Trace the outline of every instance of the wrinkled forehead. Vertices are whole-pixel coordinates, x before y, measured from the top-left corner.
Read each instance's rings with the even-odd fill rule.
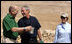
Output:
[[[17,10],[19,10],[19,7],[17,6],[13,7]]]
[[[17,6],[13,6],[15,8],[19,8]]]
[[[19,7],[17,6],[13,6],[12,9],[12,11],[18,11],[19,9]]]
[[[23,6],[21,9],[22,10],[26,10]]]
[[[30,8],[28,7],[22,7],[22,10],[30,10]]]

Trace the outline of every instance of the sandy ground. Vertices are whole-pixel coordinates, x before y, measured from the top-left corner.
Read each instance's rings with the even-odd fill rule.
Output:
[[[1,1],[1,43],[2,41],[2,35],[3,37],[2,33],[3,35],[2,31],[3,33],[2,24],[3,18],[5,17],[8,12],[8,9],[10,5],[16,5],[20,7],[25,6],[23,5],[28,5],[31,9],[31,15],[36,17],[40,23],[42,27],[41,27],[40,31],[41,29],[43,39],[45,43],[52,43],[54,39],[55,34],[55,30],[56,26],[60,23],[60,16],[62,12],[68,13],[69,15],[69,21],[68,21],[71,25],[71,2],[69,1]],[[19,12],[16,18],[16,22],[18,22],[18,21],[22,16],[19,8]],[[18,42],[20,43],[20,38],[18,38]]]

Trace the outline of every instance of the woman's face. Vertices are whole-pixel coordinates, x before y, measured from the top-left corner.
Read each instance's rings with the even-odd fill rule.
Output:
[[[61,19],[62,23],[66,23],[67,21],[67,17],[65,17],[61,16]]]

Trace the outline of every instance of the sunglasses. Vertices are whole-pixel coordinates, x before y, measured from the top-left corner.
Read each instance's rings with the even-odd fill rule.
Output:
[[[61,16],[61,19],[65,19],[66,17]]]

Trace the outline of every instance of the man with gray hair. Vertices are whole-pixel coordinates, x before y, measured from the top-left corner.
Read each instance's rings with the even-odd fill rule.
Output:
[[[30,8],[26,5],[21,8],[21,12],[23,16],[18,22],[19,27],[23,27],[32,26],[32,31],[26,31],[28,32],[25,31],[20,35],[21,39],[21,43],[38,43],[37,38],[37,34],[38,36],[40,41],[42,41],[40,29],[41,25],[40,24],[36,18],[37,17],[32,16],[28,13],[30,13]]]
[[[21,33],[23,31],[30,31],[32,27],[31,26],[23,27],[18,27],[18,25],[15,20],[15,18],[18,12],[18,7],[16,6],[10,6],[9,8],[9,12],[5,18],[4,16],[3,23],[3,43],[17,43],[16,40],[19,34],[17,33]]]

